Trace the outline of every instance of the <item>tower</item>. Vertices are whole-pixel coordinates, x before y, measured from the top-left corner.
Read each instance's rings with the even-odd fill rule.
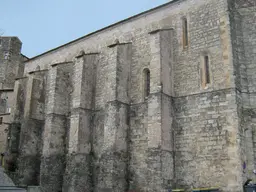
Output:
[[[22,75],[23,71],[23,61],[27,59],[25,56],[21,55],[21,51],[22,43],[17,37],[0,37],[0,151],[1,153],[5,152],[5,147],[6,149],[8,127],[10,120],[11,107],[13,103],[13,93],[15,80],[17,77]]]

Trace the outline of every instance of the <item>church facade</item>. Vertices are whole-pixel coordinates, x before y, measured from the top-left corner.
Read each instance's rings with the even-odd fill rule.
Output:
[[[256,75],[256,4],[253,0],[175,0],[107,27],[30,59],[20,56],[16,71],[12,77],[14,83],[9,91],[12,99],[10,103],[12,107],[8,117],[7,140],[8,165],[15,182],[20,185],[39,185],[46,191],[63,192],[117,192],[138,191],[149,192],[158,191],[164,192],[171,188],[183,188],[188,190],[201,187],[217,187],[226,192],[241,192],[243,184],[249,177],[253,180],[256,158]]]

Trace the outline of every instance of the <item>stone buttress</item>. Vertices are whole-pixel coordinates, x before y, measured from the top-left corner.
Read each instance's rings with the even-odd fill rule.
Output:
[[[13,110],[10,127],[8,147],[8,157],[12,162],[12,168],[7,170],[16,172],[16,176],[13,178],[17,184],[22,185],[39,185],[40,159],[42,144],[42,134],[44,123],[45,86],[46,80],[46,74],[47,70],[43,71],[38,71],[31,73],[26,77],[18,78],[15,83],[15,90],[14,88],[15,100],[13,106]]]
[[[72,75],[73,63],[71,62],[53,64],[48,73],[47,90],[47,97],[45,117],[45,122],[43,138],[43,148],[41,162],[40,180],[40,184],[43,189],[47,191],[61,191],[63,182],[63,177],[65,170],[66,161],[65,160],[67,140],[67,136],[69,125],[69,118],[70,104],[72,88]]]
[[[172,39],[173,29],[164,29],[151,32],[150,37],[151,61],[149,66],[150,74],[150,93],[147,99],[148,107],[147,127],[148,133],[148,148],[147,152],[148,164],[148,187],[147,191],[165,191],[174,184],[174,150],[173,129],[172,125],[173,119],[172,97],[173,93],[173,68],[173,54]]]
[[[19,152],[20,154],[18,160],[18,167],[19,183],[23,185],[38,185],[39,183],[40,162],[40,158],[42,150],[42,135],[44,124],[45,116],[44,112],[45,108],[45,90],[47,74],[47,70],[42,71],[36,71],[28,75],[26,87],[25,97],[24,114],[20,134]]]
[[[245,165],[243,170],[241,170],[242,182],[245,182],[248,178],[252,178],[255,182],[256,179],[253,170],[256,169],[256,109],[256,89],[255,85],[256,81],[255,74],[256,69],[255,65],[256,55],[255,49],[256,45],[256,38],[255,31],[256,23],[255,19],[256,9],[256,2],[248,0],[238,1],[240,0],[236,0],[232,1],[229,1],[229,9],[233,11],[229,15],[231,33],[230,34],[232,45],[232,58],[234,68],[234,72],[236,91],[237,107],[239,126],[239,137],[240,142],[239,145],[241,163]]]
[[[127,139],[129,127],[129,106],[130,100],[129,96],[130,78],[131,54],[132,54],[131,50],[132,44],[128,43],[124,43],[120,44],[116,44],[109,46],[109,55],[108,59],[109,67],[111,67],[111,72],[108,76],[109,80],[108,92],[106,95],[106,100],[104,112],[104,119],[102,149],[96,154],[98,157],[98,166],[97,175],[95,179],[96,191],[99,192],[108,191],[115,192],[126,191],[128,188],[128,184],[127,180],[128,174],[127,170],[128,168],[128,148]]]
[[[25,99],[25,95],[27,87],[28,78],[27,77],[23,77],[16,80],[14,90],[15,100],[13,106],[13,112],[11,116],[11,123],[9,127],[9,132],[8,134],[9,138],[7,148],[8,146],[8,152],[9,160],[8,164],[11,164],[11,167],[5,167],[10,171],[16,171],[17,165],[17,160],[19,152],[19,145],[20,137],[21,125],[24,120],[24,113]]]
[[[4,107],[7,101],[14,102],[9,129],[8,154],[6,164],[15,182],[20,185],[41,185],[45,191],[56,192],[60,191],[69,192],[77,191],[112,192],[141,191],[145,192],[166,191],[174,187],[187,189],[217,186],[224,192],[240,192],[247,178],[255,177],[253,171],[256,167],[256,78],[255,74],[256,46],[256,16],[255,0],[176,0],[95,32],[28,60],[20,55],[21,42],[15,37],[0,38],[0,63],[1,111],[10,111],[9,107]],[[11,98],[14,81],[16,74],[21,75],[23,69],[26,76],[16,80],[14,91],[15,99]],[[0,127],[5,132],[6,120],[9,113],[0,119],[5,124]],[[93,50],[101,53],[82,52],[77,56],[80,50]],[[26,61],[25,65],[20,63],[20,57]],[[37,71],[37,67],[49,70]],[[118,42],[107,47],[113,41]]]
[[[86,54],[82,51],[77,57],[73,68],[74,72],[73,79],[73,89],[71,107],[70,127],[69,136],[68,151],[67,160],[67,164],[65,176],[65,181],[63,187],[63,191],[71,192],[86,191],[93,191],[92,176],[92,171],[93,165],[91,152],[92,148],[92,121],[94,113],[94,104],[96,76],[96,69],[98,61],[98,53],[90,53]]]

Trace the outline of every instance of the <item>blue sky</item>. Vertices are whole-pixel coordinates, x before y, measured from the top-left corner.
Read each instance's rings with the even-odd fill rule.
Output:
[[[0,23],[0,27],[4,32],[4,36],[18,36],[23,43],[22,53],[30,57],[34,56],[61,45],[75,39],[94,31],[126,18],[162,4],[168,2],[168,0],[130,0],[128,1],[120,0],[42,0],[1,0]]]

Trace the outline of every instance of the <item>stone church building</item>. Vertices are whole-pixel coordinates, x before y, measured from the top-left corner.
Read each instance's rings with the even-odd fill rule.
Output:
[[[20,53],[21,41],[16,37],[0,37],[0,136],[1,152],[6,152],[6,166],[10,175],[18,185],[40,185],[46,192],[166,192],[171,188],[183,188],[189,191],[193,188],[204,187],[218,187],[225,192],[242,192],[243,183],[249,178],[254,179],[253,171],[256,167],[256,0],[174,0],[165,4],[114,24],[44,53],[29,59]]]

